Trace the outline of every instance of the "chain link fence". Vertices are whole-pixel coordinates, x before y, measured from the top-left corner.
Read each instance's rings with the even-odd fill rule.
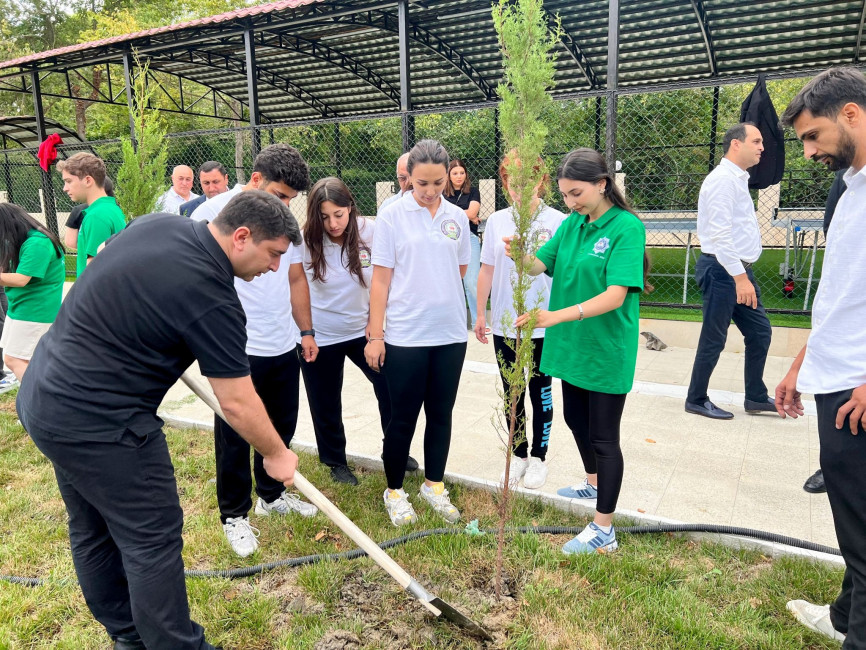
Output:
[[[674,89],[619,95],[617,110],[617,179],[647,226],[654,291],[643,296],[644,303],[674,306],[699,306],[701,296],[692,276],[700,245],[696,231],[697,200],[702,181],[722,157],[722,137],[726,129],[738,121],[740,107],[752,85],[733,85],[716,88]],[[362,214],[374,216],[380,204],[396,191],[395,162],[402,152],[402,119],[397,114],[343,121],[316,121],[286,125],[177,133],[167,136],[168,160],[165,185],[174,165],[184,164],[196,169],[207,160],[221,161],[229,171],[230,184],[247,182],[251,170],[254,139],[262,147],[281,141],[297,147],[309,163],[313,180],[332,175],[342,178],[354,192]],[[819,282],[824,243],[821,225],[824,204],[833,176],[820,166],[802,159],[802,147],[791,132],[787,132],[785,176],[780,184],[753,194],[765,252],[753,267],[768,310],[808,311]],[[438,138],[453,157],[464,161],[473,184],[480,188],[482,219],[506,205],[497,174],[503,152],[495,107],[484,106],[444,112],[419,112],[412,115],[415,139]],[[18,148],[0,151],[0,199],[18,203],[45,223],[47,195],[52,194],[61,238],[71,203],[63,192],[60,177],[53,169],[46,184],[33,150]],[[545,155],[552,176],[564,153],[579,146],[605,150],[606,101],[602,96],[556,100],[544,118],[550,129]],[[59,147],[60,158],[84,149],[103,158],[113,178],[121,162],[120,141],[100,141]],[[779,113],[807,79],[788,79],[768,82],[768,89]],[[545,199],[556,208],[564,209],[553,181]],[[303,195],[291,205],[298,218],[306,212]]]

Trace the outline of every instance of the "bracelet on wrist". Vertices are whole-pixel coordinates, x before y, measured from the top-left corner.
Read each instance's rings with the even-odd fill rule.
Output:
[[[579,316],[577,320],[580,321],[584,319],[584,311],[581,304],[577,304],[577,307],[579,311]]]
[[[378,341],[385,341],[384,336],[382,337],[368,337],[368,344],[369,342]]]

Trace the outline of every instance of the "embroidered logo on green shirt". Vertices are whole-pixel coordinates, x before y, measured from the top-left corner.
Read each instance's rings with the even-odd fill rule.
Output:
[[[608,249],[610,245],[610,241],[608,237],[601,237],[595,244],[593,248],[593,255],[597,257],[603,258],[605,253]]]

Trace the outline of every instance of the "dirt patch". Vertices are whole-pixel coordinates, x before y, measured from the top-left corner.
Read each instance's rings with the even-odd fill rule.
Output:
[[[361,648],[361,641],[354,633],[344,630],[336,630],[326,633],[313,647],[314,650],[355,650]]]

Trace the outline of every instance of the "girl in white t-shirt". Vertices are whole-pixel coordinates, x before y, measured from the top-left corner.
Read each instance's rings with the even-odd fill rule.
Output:
[[[310,190],[307,200],[307,218],[303,228],[303,244],[297,248],[296,260],[303,263],[309,286],[312,315],[319,352],[315,363],[302,364],[304,383],[312,417],[320,461],[331,468],[331,477],[338,482],[357,485],[357,479],[347,464],[345,431],[342,419],[341,394],[345,361],[348,357],[372,383],[378,403],[381,425],[384,433],[391,418],[391,405],[384,376],[372,370],[365,361],[364,350],[366,343],[365,330],[369,313],[374,221],[360,216],[353,196],[343,181],[333,176],[319,180]]]
[[[385,436],[383,459],[388,483],[383,498],[392,523],[397,526],[414,522],[417,518],[403,486],[404,472],[420,409],[424,405],[426,421],[424,444],[425,480],[418,495],[451,524],[461,516],[450,501],[443,480],[450,445],[452,413],[466,350],[465,305],[462,279],[470,260],[469,223],[465,212],[441,197],[448,177],[449,154],[437,141],[423,139],[410,152],[407,167],[413,190],[380,211],[376,221],[366,360],[372,369],[382,371],[387,379],[393,414]]]
[[[495,352],[509,365],[514,363],[515,336],[512,281],[515,265],[505,252],[503,237],[512,237],[515,233],[514,215],[510,207],[493,213],[488,219],[481,254],[481,267],[478,283],[478,315],[474,329],[476,337],[481,343],[488,344],[485,310],[489,295],[491,300],[491,324]],[[518,428],[515,433],[509,481],[514,488],[522,477],[526,488],[535,489],[544,486],[548,471],[545,461],[553,419],[552,377],[540,372],[539,367],[544,341],[544,328],[536,328],[532,333],[533,345],[533,360],[528,388],[533,411],[532,422],[532,446],[530,455],[525,417],[525,392],[520,395],[517,407]],[[549,184],[549,177],[546,173],[533,195],[532,208],[535,218],[531,235],[538,247],[550,240],[567,215],[545,204],[541,198]],[[526,296],[526,305],[547,310],[552,279],[544,274],[533,277]],[[516,161],[515,152],[511,150],[503,160],[499,171],[504,189],[515,203],[520,199],[509,186],[507,167]],[[501,374],[505,394],[510,395],[510,385]],[[499,481],[504,484],[504,471]]]

